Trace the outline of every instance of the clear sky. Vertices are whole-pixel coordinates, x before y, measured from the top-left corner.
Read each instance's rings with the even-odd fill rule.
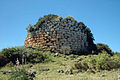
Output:
[[[84,22],[86,26],[88,26],[91,30],[95,39],[95,43],[104,43],[108,45],[113,51],[117,51],[120,52],[120,0],[0,0],[0,51],[2,48],[6,48],[16,46],[20,46],[24,45],[24,43],[27,33],[26,28],[28,24],[32,24],[33,25],[38,21],[39,17],[41,17],[48,14],[55,14],[59,16],[65,17],[68,16],[72,16],[78,21]]]

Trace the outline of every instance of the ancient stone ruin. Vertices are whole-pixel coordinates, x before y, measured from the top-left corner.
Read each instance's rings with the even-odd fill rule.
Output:
[[[91,52],[92,50],[93,45],[94,47],[93,39],[94,41],[93,36],[89,28],[85,26],[82,22],[77,22],[74,18],[69,16],[64,18],[62,17],[60,17],[56,15],[50,15],[52,14],[42,17],[44,18],[39,18],[38,22],[33,26],[31,25],[28,26],[27,29],[28,32],[27,37],[25,41],[25,47],[31,46],[33,47],[40,46],[44,49],[42,50],[49,50],[55,52],[66,54],[73,53],[78,54]]]

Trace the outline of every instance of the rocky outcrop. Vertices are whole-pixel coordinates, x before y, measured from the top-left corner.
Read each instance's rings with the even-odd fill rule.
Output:
[[[33,46],[33,47],[37,46],[41,46],[44,50],[48,50],[52,51],[66,54],[73,53],[81,54],[81,52],[86,52],[86,53],[91,51],[94,44],[93,41],[93,37],[91,32],[90,29],[85,26],[82,22],[78,22],[73,18],[69,16],[69,17],[64,18],[54,15],[46,15],[48,16],[44,16],[44,17],[39,19],[37,23],[33,26],[29,25],[27,29],[28,30],[28,34],[26,39],[25,42],[25,47],[29,46]]]

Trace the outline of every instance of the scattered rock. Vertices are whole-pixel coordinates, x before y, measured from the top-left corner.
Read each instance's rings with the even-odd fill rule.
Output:
[[[78,61],[84,60],[81,58],[77,58]]]
[[[56,53],[54,56],[54,57],[59,56],[59,53]]]
[[[66,58],[66,56],[63,57]]]
[[[3,74],[8,74],[12,72],[11,70],[5,70],[1,71]]]
[[[58,73],[64,73],[64,71],[60,69],[61,70],[57,70]]]
[[[74,58],[74,57],[73,53],[71,56],[70,54],[70,58]]]
[[[78,73],[83,71],[81,69],[77,69],[72,71],[74,73]]]
[[[41,71],[49,71],[51,69],[47,68],[40,68]]]
[[[88,69],[87,72],[90,73],[94,73],[95,75],[95,71]]]
[[[104,77],[105,77],[105,74],[103,74],[99,76]]]
[[[29,76],[35,77],[36,71],[32,69],[33,70],[29,70],[29,72],[28,70]]]
[[[70,58],[66,57],[67,60]]]
[[[69,75],[67,74],[73,74],[72,70],[70,69],[68,70],[67,71],[66,69],[65,74]]]
[[[109,57],[111,57],[111,55],[109,54],[106,55]]]

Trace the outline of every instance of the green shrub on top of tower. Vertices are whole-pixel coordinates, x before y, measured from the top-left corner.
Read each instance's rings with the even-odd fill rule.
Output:
[[[29,28],[28,32],[30,32],[35,31],[39,29],[39,26],[40,28],[42,24],[47,21],[54,20],[59,17],[59,16],[52,14],[48,14],[50,15],[46,15],[43,17],[39,18],[38,22],[33,26],[30,27],[32,28]]]
[[[43,18],[46,20],[53,20],[57,18],[58,16],[59,18],[59,16],[52,14],[48,14],[50,15],[45,15]],[[40,20],[40,19],[39,18],[39,20]]]
[[[27,31],[30,32],[34,31],[34,29],[32,25],[30,23],[26,28]]]
[[[64,19],[75,20],[72,16],[68,16],[66,17],[62,19]]]
[[[35,31],[39,29],[39,28],[44,22],[52,20],[56,20],[59,16],[52,14],[48,14],[50,15],[45,15],[44,17],[40,17],[37,23],[33,26],[30,24],[27,26],[26,30],[29,32]]]

